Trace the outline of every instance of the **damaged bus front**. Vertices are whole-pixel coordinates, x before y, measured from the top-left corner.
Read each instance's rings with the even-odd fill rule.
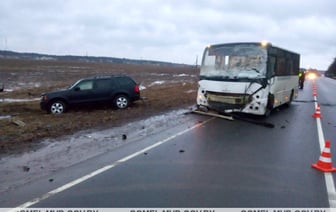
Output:
[[[228,44],[213,45],[206,47],[203,55],[200,76],[197,100],[197,104],[199,108],[208,110],[209,109],[223,113],[240,112],[267,116],[273,108],[285,103],[289,104],[297,95],[298,91],[298,83],[299,55],[280,48],[274,47],[268,43],[232,43]]]

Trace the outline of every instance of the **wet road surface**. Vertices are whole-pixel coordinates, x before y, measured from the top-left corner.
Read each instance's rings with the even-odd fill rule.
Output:
[[[147,136],[136,142],[114,149],[99,156],[64,169],[58,172],[8,192],[8,197],[0,197],[1,207],[14,207],[30,201],[37,197],[44,197],[29,206],[34,207],[193,207],[288,207],[296,208],[318,207],[329,207],[329,201],[323,173],[311,168],[311,164],[318,160],[320,152],[316,122],[312,115],[314,111],[314,104],[311,89],[311,82],[306,82],[304,90],[300,91],[298,100],[292,103],[291,107],[282,107],[273,111],[267,122],[274,124],[274,128],[267,128],[263,126],[237,120],[231,121],[192,114],[187,115],[187,121],[175,125],[158,133]],[[321,103],[321,111],[324,116],[322,123],[325,137],[335,141],[335,131],[336,122],[334,102],[335,96],[332,91],[336,89],[336,84],[328,79],[321,78],[317,81],[318,93],[318,98]],[[83,178],[79,183],[72,181],[92,173],[92,177]],[[92,172],[102,168],[101,173],[94,174]],[[58,190],[54,190],[65,184],[69,186]],[[333,161],[336,153],[332,148]],[[46,194],[53,190],[55,194]]]

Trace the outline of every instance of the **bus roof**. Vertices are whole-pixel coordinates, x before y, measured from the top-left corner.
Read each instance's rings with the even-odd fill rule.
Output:
[[[233,43],[228,43],[214,44],[208,45],[207,48],[212,47],[230,46],[232,46],[244,44],[250,45],[263,46],[270,48],[273,48],[281,50],[294,54],[298,55],[300,54],[286,49],[271,45],[273,44],[269,42],[235,42]]]

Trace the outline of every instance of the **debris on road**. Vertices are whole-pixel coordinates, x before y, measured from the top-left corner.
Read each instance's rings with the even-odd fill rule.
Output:
[[[217,113],[210,111],[205,112],[200,110],[194,110],[191,112],[203,115],[211,116],[220,118],[230,120],[232,120],[230,121],[234,120],[232,116],[222,115],[224,114]]]
[[[23,127],[26,125],[23,121],[16,119],[12,119],[12,123],[13,123],[18,126]]]
[[[127,135],[125,134],[122,135],[122,140],[126,140],[127,139]]]
[[[23,171],[25,172],[29,172],[30,168],[31,167],[25,166],[23,166]]]

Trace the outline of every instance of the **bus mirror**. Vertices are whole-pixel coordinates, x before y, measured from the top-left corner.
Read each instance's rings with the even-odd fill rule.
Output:
[[[275,79],[274,77],[271,77],[267,80],[268,84],[272,85],[273,83],[274,85]]]

